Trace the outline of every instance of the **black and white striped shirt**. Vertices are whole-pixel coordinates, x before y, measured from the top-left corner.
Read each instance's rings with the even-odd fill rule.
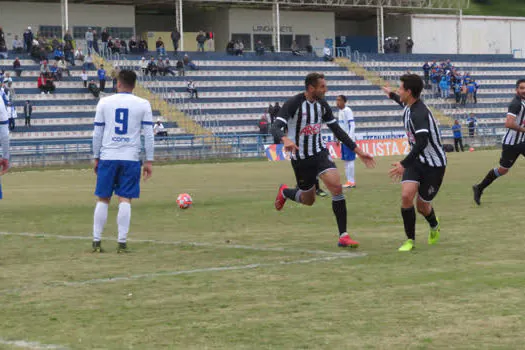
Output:
[[[321,152],[326,147],[321,137],[322,123],[331,124],[337,122],[328,103],[324,99],[312,102],[308,101],[303,92],[286,101],[280,110],[276,119],[281,121],[287,124],[288,136],[298,146],[299,150],[292,154],[293,159],[305,159],[313,156]]]
[[[516,95],[514,99],[511,102],[509,106],[507,115],[510,115],[516,118],[516,122],[518,126],[525,126],[525,101],[520,96]],[[513,129],[508,129],[503,139],[502,143],[505,145],[516,145],[525,142],[525,134]]]
[[[428,133],[428,144],[420,153],[417,159],[422,163],[432,167],[444,167],[448,164],[445,152],[443,148],[440,131],[437,123],[428,107],[420,100],[418,100],[410,106],[406,106],[400,101],[399,96],[395,94],[391,94],[391,98],[404,108],[403,115],[403,121],[409,144],[413,148],[416,143],[416,135],[419,133]]]

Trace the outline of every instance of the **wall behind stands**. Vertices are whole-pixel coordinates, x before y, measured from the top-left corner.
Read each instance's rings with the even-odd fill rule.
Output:
[[[472,16],[464,16],[461,31],[461,46],[460,53],[465,54],[511,54],[514,49],[525,49],[525,18],[515,17],[494,17]],[[433,53],[456,54],[458,49],[457,31],[458,21],[458,16],[434,15],[412,15],[412,35],[415,43],[414,48],[414,53]]]
[[[11,42],[15,34],[21,35],[29,25],[33,28],[33,32],[37,33],[39,25],[61,26],[61,16],[60,3],[12,2],[0,2],[0,23],[7,34],[8,46],[11,46]],[[88,26],[135,27],[135,11],[134,6],[106,5],[95,5],[73,4],[69,3],[69,24],[70,28],[77,26]]]
[[[327,12],[285,11],[281,11],[280,22],[281,28],[284,29],[280,34],[287,35],[310,35],[310,43],[315,48],[323,48],[326,38],[334,40],[335,44],[335,14],[332,12]],[[271,30],[272,22],[272,11],[233,8],[229,10],[229,28],[230,34],[272,34]],[[281,49],[289,49],[289,47],[282,47]]]

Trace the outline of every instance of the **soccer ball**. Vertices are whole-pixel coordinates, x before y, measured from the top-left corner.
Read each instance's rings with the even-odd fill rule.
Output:
[[[192,199],[190,195],[186,193],[182,193],[184,194],[180,194],[177,198],[177,202],[178,206],[182,209],[186,209],[190,207],[192,204]]]

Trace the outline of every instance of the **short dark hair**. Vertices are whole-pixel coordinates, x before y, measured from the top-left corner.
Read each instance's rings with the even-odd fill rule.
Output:
[[[521,83],[525,83],[525,78],[523,78],[518,80],[517,79],[516,85],[516,89],[519,88],[519,87]]]
[[[324,74],[320,73],[315,73],[315,72],[307,75],[305,79],[305,88],[308,89],[308,86],[312,85],[310,86],[316,87],[319,79],[325,79],[325,78]]]
[[[119,82],[127,87],[131,88],[135,88],[136,80],[137,80],[137,76],[135,72],[131,70],[121,70],[118,75],[118,78],[117,78]]]
[[[406,90],[410,90],[413,97],[417,99],[419,99],[424,86],[423,81],[419,75],[415,74],[404,74],[400,79],[402,83],[403,81],[404,89]]]
[[[337,96],[337,98],[341,98],[346,104],[347,100],[347,99],[345,95],[341,95]]]

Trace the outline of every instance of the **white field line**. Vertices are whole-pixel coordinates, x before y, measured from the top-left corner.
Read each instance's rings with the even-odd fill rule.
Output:
[[[355,252],[334,252],[318,250],[309,250],[289,248],[275,247],[250,246],[246,245],[209,243],[199,242],[177,241],[168,241],[145,239],[128,239],[128,242],[147,243],[163,245],[191,246],[200,247],[209,247],[220,248],[237,249],[259,251],[275,252],[294,253],[301,253],[319,255],[344,256],[355,256]],[[0,236],[18,236],[44,238],[51,238],[65,240],[92,240],[92,237],[80,236],[58,235],[42,233],[18,233],[0,232]]]
[[[245,270],[269,267],[285,266],[289,265],[308,264],[318,262],[333,261],[339,259],[364,257],[367,253],[349,253],[345,256],[335,256],[323,257],[290,261],[283,261],[275,263],[258,263],[246,265],[215,267],[197,269],[173,271],[153,273],[141,274],[108,278],[93,279],[89,280],[70,282],[57,282],[54,286],[80,286],[98,284],[124,281],[128,281],[147,278],[152,278],[183,275],[201,273],[205,273],[231,271]]]
[[[47,344],[42,344],[35,342],[30,342],[23,340],[7,340],[0,338],[0,344],[4,345],[8,345],[13,347],[17,347],[26,349],[39,350],[49,349],[60,350],[66,350],[67,348],[63,346],[59,345]]]

